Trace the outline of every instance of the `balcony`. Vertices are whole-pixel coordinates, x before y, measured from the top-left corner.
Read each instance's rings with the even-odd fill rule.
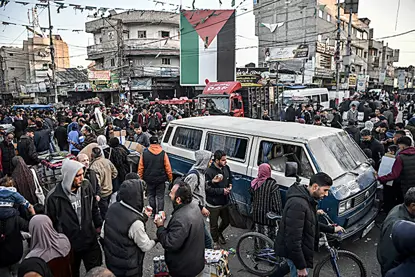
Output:
[[[145,39],[128,39],[124,40],[124,50],[127,55],[143,55],[157,53],[161,52],[165,55],[179,55],[180,47],[180,40],[174,39],[151,38]],[[105,53],[115,53],[117,50],[117,41],[104,42],[105,43],[88,46],[87,49],[88,59],[96,59],[103,58]]]
[[[180,71],[178,67],[166,67],[146,66],[140,66],[138,67],[134,67],[134,77],[177,77],[180,75]]]

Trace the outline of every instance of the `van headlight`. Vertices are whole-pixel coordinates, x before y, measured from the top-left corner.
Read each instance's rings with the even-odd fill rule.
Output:
[[[348,199],[350,200],[345,200],[340,202],[339,205],[338,213],[341,214],[352,208],[352,199]]]

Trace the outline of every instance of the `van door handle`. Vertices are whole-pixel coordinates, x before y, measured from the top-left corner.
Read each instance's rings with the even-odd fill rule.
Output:
[[[233,179],[238,180],[243,179],[243,176],[241,175],[233,175]]]

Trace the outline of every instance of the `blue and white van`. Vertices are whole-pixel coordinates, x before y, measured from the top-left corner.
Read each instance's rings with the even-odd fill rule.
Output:
[[[213,152],[218,149],[225,150],[233,177],[233,193],[243,214],[248,216],[251,198],[249,190],[251,180],[257,176],[258,167],[261,163],[268,162],[272,168],[272,176],[281,187],[282,197],[284,202],[286,190],[295,182],[295,178],[285,177],[285,162],[297,162],[301,183],[308,184],[310,178],[314,173],[322,171],[330,175],[335,180],[328,197],[320,202],[320,207],[338,224],[346,229],[347,233],[339,235],[336,239],[343,240],[350,237],[364,236],[373,228],[375,218],[378,212],[375,198],[377,186],[373,168],[366,162],[367,158],[356,143],[341,129],[300,124],[222,116],[211,116],[209,117],[199,117],[177,120],[170,122],[162,140],[162,147],[168,154],[174,174],[181,175],[186,174],[195,161],[194,152],[201,149],[205,149]]]

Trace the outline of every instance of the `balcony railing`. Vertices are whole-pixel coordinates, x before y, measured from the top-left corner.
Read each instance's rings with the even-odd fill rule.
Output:
[[[140,66],[138,67],[134,67],[134,77],[178,77],[180,73],[180,71],[178,67],[159,67],[151,66],[153,67],[147,66]]]
[[[156,49],[165,50],[169,49],[178,50],[180,49],[180,41],[176,39],[151,38],[151,39],[144,38],[142,39],[128,39],[124,40],[124,50],[145,50]],[[100,44],[92,45],[87,47],[87,55],[95,55],[104,53],[109,52],[113,52],[117,51],[117,41],[115,40],[113,41],[105,42]]]

